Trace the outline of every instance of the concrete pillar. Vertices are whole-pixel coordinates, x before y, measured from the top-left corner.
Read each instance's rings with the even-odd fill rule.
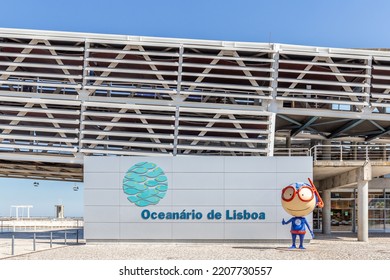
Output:
[[[357,151],[358,151],[357,147],[358,143],[357,142],[353,142],[354,146],[353,147],[353,160],[358,160],[358,155]]]
[[[322,197],[324,203],[324,207],[322,209],[322,230],[323,234],[331,234],[331,190],[323,190],[322,193],[321,197]]]
[[[325,145],[322,149],[322,159],[325,160],[331,160],[331,148],[332,142],[329,140],[324,140],[322,144]],[[321,154],[321,151],[318,151],[319,154]]]
[[[286,148],[289,148],[287,149],[291,148],[291,137],[287,136],[286,139]]]
[[[366,180],[359,180],[357,185],[358,187],[358,237],[358,241],[362,241],[367,242],[368,240],[368,181]]]
[[[354,193],[353,197],[354,199],[353,208],[352,217],[351,215],[352,223],[352,232],[355,233],[356,231],[356,215],[357,217],[356,212],[356,189],[354,189]]]
[[[368,183],[372,178],[372,170],[370,162],[366,162],[363,167],[359,169],[357,179],[358,203],[358,241],[368,241]]]

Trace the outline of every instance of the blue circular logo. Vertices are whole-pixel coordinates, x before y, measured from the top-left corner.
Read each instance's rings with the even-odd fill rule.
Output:
[[[165,195],[168,188],[167,179],[163,170],[155,164],[150,162],[140,162],[131,167],[127,172],[123,180],[123,190],[126,195],[128,195],[128,200],[138,206],[143,207],[151,205],[156,205]]]

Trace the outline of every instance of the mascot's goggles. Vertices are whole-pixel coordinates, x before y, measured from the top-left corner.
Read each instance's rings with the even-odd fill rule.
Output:
[[[287,186],[282,190],[282,194],[281,196],[282,200],[287,202],[292,201],[295,197],[297,194],[301,201],[306,202],[311,201],[314,197],[314,193],[311,187],[307,186],[303,186],[297,190],[295,187],[291,186]]]

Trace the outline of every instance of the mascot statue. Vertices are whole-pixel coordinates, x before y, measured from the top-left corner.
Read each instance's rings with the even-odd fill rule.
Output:
[[[296,249],[296,238],[298,234],[300,241],[299,249],[306,249],[303,247],[303,243],[306,232],[306,226],[314,239],[314,235],[305,217],[304,217],[312,212],[316,206],[323,208],[323,202],[315,186],[310,178],[308,178],[310,185],[306,183],[295,183],[291,184],[283,189],[281,195],[282,205],[285,211],[293,217],[286,222],[283,218],[282,223],[284,225],[291,223],[292,247],[291,245],[290,249]]]

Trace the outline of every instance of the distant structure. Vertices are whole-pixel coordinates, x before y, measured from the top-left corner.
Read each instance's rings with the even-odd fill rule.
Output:
[[[12,205],[11,208],[10,215],[12,218],[12,210],[14,207],[15,211],[15,218],[18,219],[19,219],[19,209],[21,209],[21,218],[25,217],[24,216],[24,211],[26,208],[27,212],[27,218],[30,218],[30,208],[34,208],[33,207],[32,205]]]
[[[64,217],[64,205],[55,205],[56,211],[56,218],[59,219],[63,219]]]

